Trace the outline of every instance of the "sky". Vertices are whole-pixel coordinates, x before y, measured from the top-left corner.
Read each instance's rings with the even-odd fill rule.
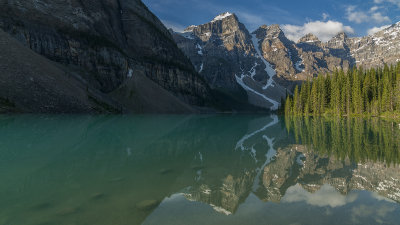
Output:
[[[190,25],[198,25],[206,23],[210,21],[216,16],[222,13],[227,12],[235,13],[241,22],[252,32],[262,25],[279,24],[289,39],[296,41],[306,34],[313,33],[323,41],[326,41],[338,33],[344,31],[350,36],[364,36],[378,31],[390,25],[400,21],[400,0],[310,0],[308,1],[284,0],[175,0],[142,0],[154,14],[159,17],[166,26],[180,32]]]

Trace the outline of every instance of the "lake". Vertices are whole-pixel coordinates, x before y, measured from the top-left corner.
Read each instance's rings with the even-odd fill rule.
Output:
[[[382,121],[376,118],[366,120],[362,119],[286,118],[273,115],[169,115],[73,116],[1,115],[0,123],[0,225],[94,224],[98,225],[159,224],[313,224],[399,224],[400,218],[400,129],[398,124]]]

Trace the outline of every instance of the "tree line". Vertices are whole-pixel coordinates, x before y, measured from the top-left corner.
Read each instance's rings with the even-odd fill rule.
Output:
[[[288,95],[283,104],[283,108],[285,115],[324,115],[324,114],[341,116],[345,115],[349,116],[354,115],[364,115],[379,116],[386,113],[394,113],[400,116],[400,62],[395,66],[390,66],[386,65],[382,68],[363,69],[362,67],[350,69],[345,72],[341,69],[325,75],[320,74],[315,78],[304,83],[300,86],[296,86],[292,96]]]

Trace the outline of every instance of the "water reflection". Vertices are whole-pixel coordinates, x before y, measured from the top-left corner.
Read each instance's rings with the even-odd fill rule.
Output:
[[[400,133],[396,123],[383,121],[378,118],[363,119],[361,118],[340,118],[328,119],[319,117],[313,118],[306,118],[293,117],[286,118],[285,122],[287,129],[295,137],[296,143],[302,143],[312,148],[322,154],[329,154],[341,159],[349,158],[350,160],[359,162],[372,161],[386,162],[388,164],[398,164],[400,161]]]
[[[398,166],[399,136],[400,130],[388,123],[380,121],[346,120],[327,121],[319,118],[303,120],[296,118],[286,119],[276,116],[237,116],[53,116],[49,117],[27,116],[1,116],[0,121],[0,206],[0,224],[205,224],[259,224],[267,219],[273,224],[331,224],[378,223],[395,224],[400,218],[398,202],[400,201],[400,170]]]

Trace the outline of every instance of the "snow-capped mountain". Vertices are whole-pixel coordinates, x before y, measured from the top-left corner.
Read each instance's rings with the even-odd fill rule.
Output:
[[[393,64],[398,62],[400,58],[400,23],[395,24],[375,34],[360,38],[350,38],[343,32],[338,34],[327,42],[322,42],[314,34],[307,34],[296,43],[288,39],[278,25],[263,25],[251,34],[234,13],[224,13],[214,18],[211,22],[201,25],[193,25],[187,28],[184,33],[173,32],[173,36],[179,47],[190,59],[197,70],[206,80],[212,88],[222,90],[234,96],[244,89],[247,93],[248,100],[251,104],[267,108],[276,109],[281,98],[285,96],[286,91],[292,91],[295,85],[312,77],[342,68],[346,70],[355,66],[363,66],[364,68],[379,67],[385,64]]]
[[[382,66],[384,64],[393,64],[397,63],[400,59],[400,22],[399,22],[387,28],[372,35],[360,38],[350,38],[344,41],[349,45],[351,57],[354,58],[355,62],[357,66],[370,67]]]
[[[197,70],[206,80],[213,89],[217,89],[226,93],[236,98],[241,98],[244,89],[248,97],[248,102],[254,105],[266,108],[278,109],[280,98],[285,96],[285,89],[276,83],[274,77],[276,74],[272,65],[261,56],[261,51],[258,47],[258,39],[255,44],[253,37],[242,23],[240,23],[236,15],[231,13],[224,13],[214,18],[211,22],[197,26],[191,26],[186,29],[184,33],[173,33],[174,38],[177,43],[179,48],[188,56]]]

